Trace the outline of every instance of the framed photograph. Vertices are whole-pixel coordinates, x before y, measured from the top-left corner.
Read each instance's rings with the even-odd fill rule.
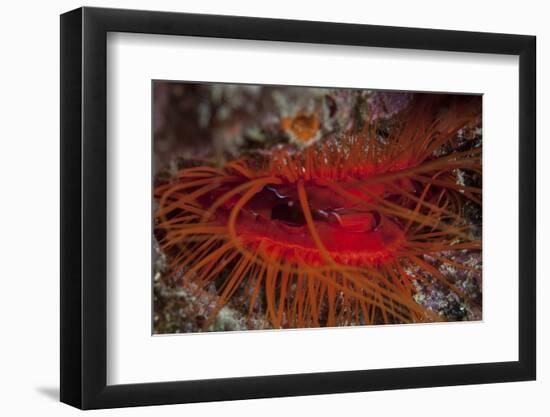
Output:
[[[85,409],[534,380],[536,375],[535,254],[536,245],[535,138],[535,37],[516,35],[112,9],[82,8],[61,15],[61,401]]]

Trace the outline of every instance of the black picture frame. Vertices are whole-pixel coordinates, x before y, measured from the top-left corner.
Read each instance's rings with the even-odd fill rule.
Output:
[[[536,111],[536,38],[532,36],[287,20],[95,8],[84,7],[61,15],[61,359],[61,401],[79,408],[88,409],[320,394],[535,380],[536,375],[536,286],[535,282],[536,216]],[[507,362],[317,373],[118,385],[107,386],[107,268],[107,182],[106,41],[108,32],[120,32],[328,44],[514,55],[519,56],[519,294],[519,361]]]

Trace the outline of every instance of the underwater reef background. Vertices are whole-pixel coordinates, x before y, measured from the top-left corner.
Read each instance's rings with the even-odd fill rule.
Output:
[[[218,167],[243,154],[256,153],[268,158],[273,149],[284,146],[301,151],[331,138],[367,127],[375,128],[382,140],[399,124],[399,117],[420,93],[366,90],[190,83],[155,81],[153,87],[153,168],[155,186],[168,182],[182,169],[206,162]],[[156,234],[153,241],[155,255],[153,283],[154,290],[153,333],[159,334],[219,331],[271,329],[273,325],[266,315],[265,296],[260,293],[253,306],[249,305],[250,294],[244,285],[237,289],[221,309],[215,309],[220,283],[229,272],[222,270],[219,277],[204,288],[197,288],[192,281],[184,279],[185,268],[174,274],[169,266],[174,255],[163,251]],[[461,249],[440,254],[451,262],[439,266],[439,272],[451,280],[462,296],[442,284],[427,271],[413,271],[426,279],[414,281],[414,301],[435,314],[431,321],[447,321],[480,320],[482,316],[482,258],[480,249]],[[468,125],[458,131],[453,141],[438,150],[443,155],[482,147],[481,117],[478,123]],[[481,239],[482,210],[481,205],[468,200],[463,206],[461,216],[470,224],[469,233],[477,239]],[[481,187],[481,176],[463,171],[458,173],[461,185]],[[422,259],[431,264],[433,260],[427,253]],[[348,325],[361,325],[360,321]],[[456,268],[464,264],[468,268]]]

